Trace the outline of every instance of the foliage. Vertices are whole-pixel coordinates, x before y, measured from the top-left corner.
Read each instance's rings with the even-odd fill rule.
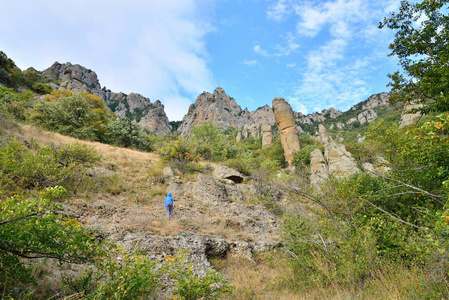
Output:
[[[193,154],[193,147],[192,143],[185,139],[181,137],[176,140],[172,141],[167,145],[159,150],[161,151],[163,156],[162,158],[163,162],[171,165],[172,167],[177,169],[183,174],[191,170],[195,170],[194,166],[199,159],[199,157]]]
[[[125,117],[117,116],[106,127],[106,141],[111,144],[122,147],[128,148],[133,147],[137,149],[149,151],[153,150],[152,139],[147,133],[143,132],[138,124],[133,122],[129,118]]]
[[[175,290],[173,291],[174,295],[178,295],[180,298],[175,297],[175,299],[183,299],[187,300],[202,299],[218,299],[231,293],[232,287],[225,276],[211,269],[208,269],[204,277],[199,276],[193,269],[193,263],[186,263],[186,252],[181,250],[175,257],[166,257],[166,263],[167,272],[175,281]]]
[[[207,122],[192,129],[192,135],[191,140],[193,145],[195,145],[194,150],[195,153],[205,160],[218,161],[235,158],[241,149],[236,145],[235,140],[230,135],[226,135],[225,132],[216,125],[211,122]]]
[[[79,222],[57,213],[59,206],[54,204],[53,200],[66,197],[66,192],[64,188],[58,186],[43,190],[37,198],[30,197],[16,196],[2,200],[0,214],[0,259],[0,289],[8,293],[12,293],[16,291],[14,287],[20,287],[27,283],[33,283],[34,279],[31,275],[31,260],[41,258],[48,258],[55,259],[60,262],[71,263],[83,263],[92,262],[98,257],[104,254],[103,250],[86,229],[83,228]]]
[[[6,112],[10,116],[18,120],[23,121],[27,119],[27,114],[25,110],[31,107],[33,93],[29,92],[30,91],[19,94],[14,92],[12,88],[0,87],[0,110]]]
[[[373,271],[383,266],[400,262],[405,266],[417,266],[424,268],[433,262],[442,260],[442,255],[448,255],[445,211],[441,211],[447,197],[448,159],[449,115],[445,113],[432,118],[418,126],[404,131],[381,120],[369,127],[366,140],[359,149],[364,151],[355,156],[373,162],[378,169],[388,167],[376,175],[361,172],[345,179],[330,178],[316,193],[306,192],[304,188],[291,188],[291,194],[298,202],[285,220],[283,232],[283,239],[291,258],[290,262],[297,280],[309,286],[334,286],[361,287],[372,275]],[[443,282],[448,274],[446,262],[438,270],[440,287],[444,287]],[[438,289],[435,284],[431,289]]]
[[[177,132],[178,129],[182,123],[182,121],[170,121],[169,123],[171,127],[171,131],[173,132]]]
[[[447,111],[449,106],[449,96],[447,92],[449,88],[449,53],[448,49],[449,25],[449,17],[447,13],[447,0],[425,0],[415,3],[403,0],[398,11],[383,19],[379,26],[381,28],[386,27],[396,32],[394,41],[389,46],[391,51],[390,56],[396,56],[402,68],[402,73],[398,71],[388,75],[391,80],[390,85],[394,93],[390,101],[418,102],[426,105],[418,110],[424,113]]]
[[[20,87],[24,87],[36,93],[41,94],[45,94],[51,92],[51,87],[47,84],[47,80],[42,77],[37,73],[33,71],[21,71],[9,57],[2,51],[0,51],[0,83],[1,83],[8,87],[16,89]]]
[[[0,146],[0,193],[11,194],[21,190],[48,187],[53,187],[57,185],[63,185],[68,189],[75,192],[80,183],[85,177],[83,170],[91,164],[99,159],[98,155],[90,148],[85,145],[79,144],[68,145],[60,148],[43,147],[35,150],[29,149],[25,146],[20,144],[16,139],[9,139],[5,144]]]
[[[156,294],[156,288],[163,285],[158,281],[162,274],[162,270],[157,268],[155,261],[151,261],[147,258],[137,253],[129,254],[124,250],[113,245],[109,250],[109,256],[97,261],[95,267],[86,269],[83,275],[79,277],[64,275],[63,279],[64,293],[69,295],[74,293],[81,294],[87,299],[141,299]],[[119,255],[121,259],[119,261],[112,259],[113,255]]]
[[[107,116],[107,110],[105,105],[99,97],[84,93],[67,96],[54,93],[44,98],[44,100],[38,102],[34,107],[33,121],[45,128],[54,131],[77,138],[93,140],[101,140],[105,133],[105,127],[108,121]]]
[[[280,136],[278,136],[274,139],[273,143],[265,147],[261,150],[261,157],[262,157],[271,161],[279,168],[282,168],[286,166],[286,163],[284,154],[282,146],[280,139]]]

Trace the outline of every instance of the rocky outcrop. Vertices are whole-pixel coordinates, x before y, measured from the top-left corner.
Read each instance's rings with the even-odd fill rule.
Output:
[[[332,138],[327,132],[326,128],[320,123],[319,128],[320,141],[324,146],[325,150],[324,155],[329,167],[329,173],[338,176],[348,176],[359,171],[357,164],[351,153],[347,151],[344,145],[336,143]]]
[[[264,122],[274,125],[274,113],[268,105],[263,106],[250,113],[247,109],[242,110],[233,98],[226,94],[222,88],[218,87],[213,94],[204,92],[198,96],[194,104],[190,105],[188,112],[184,117],[178,131],[183,136],[188,136],[194,127],[199,126],[207,122],[211,122],[223,129],[230,127],[234,127],[242,130],[237,139],[239,142],[249,137],[259,138],[260,134],[260,125]]]
[[[238,201],[243,202],[245,198],[244,194],[238,189],[234,185],[226,184],[211,177],[201,174],[200,174],[197,181],[192,185],[190,192],[193,199],[201,201],[205,203],[217,203]]]
[[[181,234],[174,236],[164,237],[141,233],[127,233],[117,239],[125,249],[134,249],[138,248],[147,253],[148,257],[152,260],[163,262],[167,257],[175,256],[179,250],[188,250],[187,256],[188,261],[193,263],[194,268],[198,275],[205,276],[207,270],[211,267],[209,259],[214,258],[225,258],[229,255],[239,256],[254,261],[253,254],[268,251],[280,246],[279,242],[267,241],[250,242],[242,241],[228,241],[222,238],[214,237],[208,235],[192,234]]]
[[[281,142],[283,149],[285,158],[289,166],[291,166],[293,160],[294,154],[300,150],[300,146],[299,141],[298,132],[296,127],[294,115],[291,106],[282,98],[274,98],[272,104],[276,122],[279,131]]]
[[[271,126],[268,122],[263,122],[261,126],[262,136],[262,148],[264,148],[272,144],[273,140],[273,135],[272,131]]]
[[[310,180],[312,186],[317,186],[324,182],[329,176],[329,173],[328,164],[327,164],[323,154],[320,149],[316,149],[311,152],[311,162],[310,166],[311,170]]]
[[[188,136],[193,128],[201,125],[207,122],[211,122],[217,125],[223,129],[227,128],[230,126],[240,128],[246,124],[250,124],[252,120],[248,109],[242,110],[235,100],[226,94],[222,88],[219,87],[215,89],[213,94],[204,92],[198,96],[194,104],[190,105],[188,112],[184,117],[178,131],[183,136]]]
[[[324,145],[324,154],[319,149],[315,149],[311,154],[311,181],[313,185],[318,185],[331,175],[338,177],[346,177],[360,171],[355,160],[350,152],[348,152],[343,144],[336,143],[328,133],[325,127],[321,123],[319,126],[319,141]]]
[[[375,94],[371,96],[366,100],[359,104],[362,106],[362,110],[371,110],[376,108],[381,107],[389,106],[389,102],[390,94],[388,93],[378,93],[380,94]]]
[[[235,183],[242,183],[244,179],[244,176],[239,172],[235,170],[225,166],[217,166],[219,167],[215,168],[212,175],[216,178],[221,179],[225,179],[230,180]]]
[[[416,123],[419,119],[422,116],[420,112],[410,112],[411,110],[416,109],[423,107],[423,104],[409,104],[404,106],[403,113],[402,111],[401,118],[399,128],[402,128]]]
[[[151,103],[150,99],[135,93],[125,94],[120,92],[116,93],[101,87],[96,72],[77,64],[73,65],[68,62],[63,64],[55,62],[51,67],[41,72],[42,76],[60,83],[52,83],[52,89],[68,89],[77,92],[86,92],[101,97],[109,108],[117,115],[130,118],[138,123],[144,129],[155,134],[160,135],[171,129],[164,107],[160,101],[156,101],[155,103]]]
[[[67,89],[72,90],[76,92],[86,92],[103,98],[103,92],[96,73],[91,70],[84,67],[78,64],[73,65],[69,62],[63,64],[55,62],[52,66],[42,72],[41,75],[51,80],[57,81],[57,80],[61,81],[57,88],[62,89]]]
[[[143,115],[138,124],[143,128],[157,135],[162,135],[167,131],[171,130],[171,125],[169,124],[169,120],[165,112],[164,107],[160,101],[157,101],[144,109],[148,112],[141,114]]]
[[[275,117],[272,109],[269,105],[265,105],[265,106],[259,108],[254,111],[250,112],[251,117],[254,123],[258,126],[262,125],[263,123],[267,123],[270,125],[274,125],[275,123]]]
[[[294,114],[296,122],[304,124],[312,124],[322,122],[329,118],[334,119],[342,115],[342,112],[333,108],[329,108],[331,109],[325,109],[324,111],[323,109],[321,113],[316,112],[311,114],[305,115],[303,113],[299,112],[295,112]]]

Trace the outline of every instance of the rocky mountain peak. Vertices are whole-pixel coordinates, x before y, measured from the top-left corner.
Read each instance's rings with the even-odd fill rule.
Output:
[[[67,89],[72,90],[76,92],[86,92],[102,97],[103,93],[96,73],[93,71],[82,66],[78,64],[71,64],[70,62],[64,63],[55,62],[53,65],[42,72],[41,75],[52,80],[62,80],[61,84],[56,88],[63,89]]]
[[[235,99],[226,94],[226,92],[218,86],[213,93],[204,92],[198,96],[194,104],[190,105],[188,112],[184,117],[178,131],[183,136],[188,136],[193,128],[201,125],[207,122],[212,122],[224,129],[230,126],[240,128],[252,121],[250,113],[246,109],[242,110],[240,106],[236,103]]]
[[[117,115],[130,118],[139,124],[142,128],[161,136],[165,132],[171,129],[168,118],[165,112],[164,107],[160,101],[156,101],[155,103],[151,103],[150,99],[139,94],[135,93],[126,94],[121,92],[116,93],[101,87],[97,74],[93,71],[78,64],[64,63],[55,62],[52,66],[41,72],[41,76],[60,82],[59,84],[52,83],[52,89],[68,89],[77,92],[86,92],[101,97],[109,108]]]

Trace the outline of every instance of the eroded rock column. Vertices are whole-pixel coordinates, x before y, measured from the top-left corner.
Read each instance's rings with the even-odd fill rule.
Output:
[[[294,154],[300,150],[300,147],[298,133],[295,123],[295,120],[292,108],[283,98],[274,98],[272,102],[273,110],[275,117],[276,123],[279,130],[280,136],[285,158],[287,162],[289,167],[292,165]]]
[[[273,143],[273,136],[271,128],[271,125],[267,122],[263,122],[261,126],[262,136],[262,148],[263,148]]]

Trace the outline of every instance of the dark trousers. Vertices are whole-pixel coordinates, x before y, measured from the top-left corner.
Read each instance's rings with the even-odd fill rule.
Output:
[[[168,218],[171,219],[173,216],[173,204],[167,204],[165,208],[166,208],[166,213]]]

